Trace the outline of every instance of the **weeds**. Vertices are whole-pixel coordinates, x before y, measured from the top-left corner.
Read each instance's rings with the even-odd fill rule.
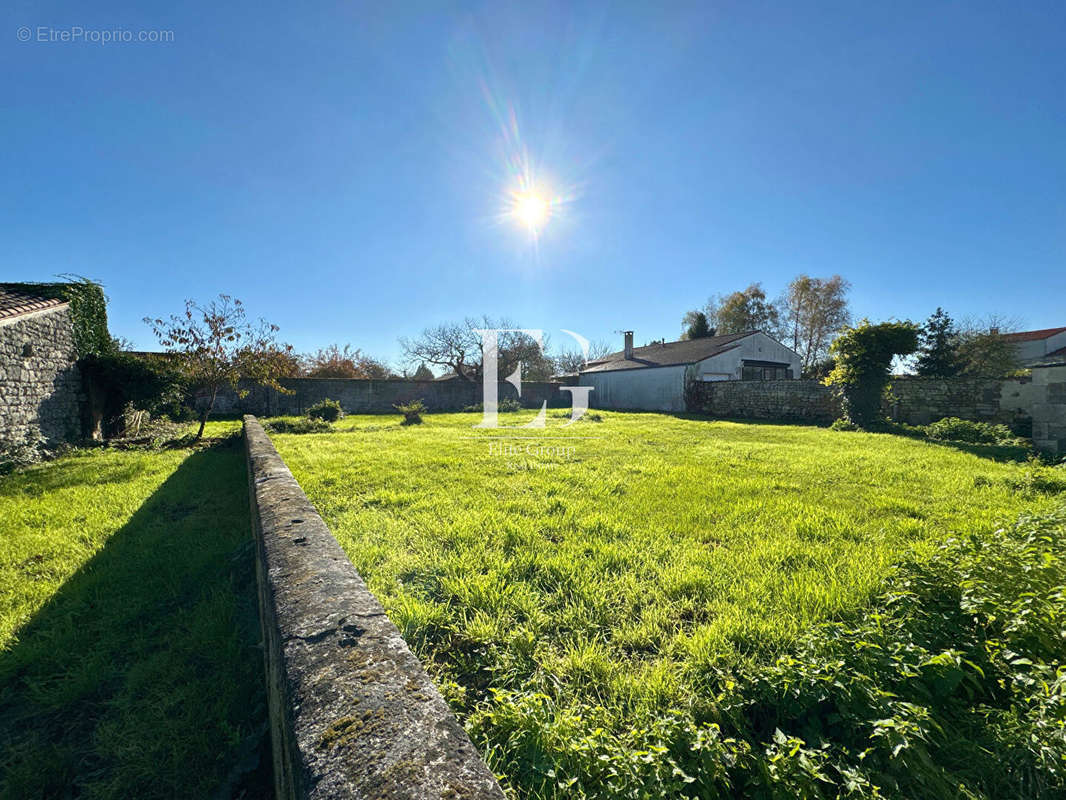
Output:
[[[940,561],[945,541],[981,542],[1000,520],[1054,505],[1049,493],[1021,491],[1035,465],[1000,463],[910,438],[861,433],[842,436],[821,428],[733,424],[655,415],[604,412],[592,438],[523,458],[553,469],[525,469],[496,454],[496,431],[474,436],[475,414],[441,414],[424,430],[380,426],[378,417],[348,417],[337,428],[364,434],[313,441],[279,435],[275,442],[294,473],[491,762],[519,797],[727,797],[940,796],[1009,796],[1026,796],[1021,772],[1001,777],[1017,794],[990,790],[993,766],[973,754],[998,742],[984,739],[976,723],[991,708],[1004,715],[1000,736],[1029,730],[1021,705],[992,705],[987,695],[997,684],[971,676],[972,638],[989,624],[951,615],[937,640],[935,626],[902,635],[912,617],[910,565],[937,580],[933,601],[963,580]],[[531,411],[501,414],[502,426],[529,423]],[[974,750],[947,746],[945,719],[953,738],[967,737]],[[937,691],[953,703],[966,701],[974,710],[938,705]],[[554,417],[542,437],[568,434]],[[922,619],[934,621],[941,606],[924,606]],[[1054,608],[1042,601],[1030,613],[1046,616]],[[1021,755],[1018,769],[1043,769]],[[1046,557],[1035,551],[1025,572]]]

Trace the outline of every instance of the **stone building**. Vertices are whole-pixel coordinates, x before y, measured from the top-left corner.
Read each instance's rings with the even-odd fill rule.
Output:
[[[76,365],[77,353],[69,304],[63,300],[41,297],[3,286],[0,290],[0,445],[42,438],[51,443],[77,438],[80,431],[80,411],[81,379]]]

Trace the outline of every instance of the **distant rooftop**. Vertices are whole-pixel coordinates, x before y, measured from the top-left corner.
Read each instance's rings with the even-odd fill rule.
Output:
[[[738,341],[754,334],[759,331],[748,331],[743,333],[731,334],[670,342],[655,343],[641,347],[633,347],[633,357],[629,359],[624,358],[624,351],[619,351],[604,358],[589,362],[581,371],[582,373],[689,364],[695,363],[735,348]]]
[[[1066,327],[1053,328],[1009,333],[1003,334],[1002,338],[1009,342],[1022,342],[1043,340],[1060,333],[1066,332]]]
[[[66,301],[60,299],[46,298],[7,286],[0,285],[0,320],[59,306],[65,305]]]

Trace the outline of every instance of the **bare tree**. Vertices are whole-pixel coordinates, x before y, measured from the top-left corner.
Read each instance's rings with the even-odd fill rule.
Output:
[[[224,294],[202,307],[192,300],[187,300],[184,314],[161,318],[144,318],[166,351],[170,353],[188,388],[199,395],[200,425],[195,439],[202,439],[206,423],[221,389],[229,388],[243,396],[248,393],[238,386],[242,378],[286,392],[277,380],[288,373],[292,366],[292,347],[275,341],[278,327],[261,320],[254,324],[247,320],[244,307],[240,300]]]
[[[521,361],[523,365],[523,377],[529,380],[546,380],[552,374],[553,364],[546,354],[549,340],[545,336],[539,346],[532,337],[516,330],[521,327],[505,319],[493,319],[487,316],[479,318],[467,318],[461,322],[445,323],[424,329],[421,335],[414,339],[400,338],[400,342],[406,363],[430,364],[438,366],[464,380],[480,382],[482,375],[482,341],[477,329],[508,330],[498,335],[498,370],[501,376],[510,375]]]
[[[960,374],[975,377],[1000,378],[1021,368],[1022,364],[1016,345],[1006,340],[1002,334],[1016,331],[1022,326],[1016,318],[994,313],[981,317],[969,317],[960,324],[956,350],[960,368]]]
[[[850,284],[839,275],[824,279],[801,274],[792,280],[783,300],[784,312],[784,331],[789,345],[801,356],[802,370],[806,374],[827,357],[830,343],[835,335],[851,321],[847,298]]]
[[[476,326],[469,319],[463,322],[444,323],[424,329],[417,339],[400,338],[400,342],[406,361],[430,364],[440,367],[464,380],[479,380],[481,373],[481,342],[474,330]]]
[[[573,374],[579,372],[589,362],[604,358],[614,351],[606,342],[598,341],[589,343],[589,350],[587,359],[580,350],[571,349],[561,350],[553,357],[554,367],[554,374],[558,375]]]

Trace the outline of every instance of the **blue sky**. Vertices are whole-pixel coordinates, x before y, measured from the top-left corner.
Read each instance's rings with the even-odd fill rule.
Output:
[[[345,341],[385,360],[400,356],[396,339],[437,322],[485,312],[558,333],[560,327],[614,342],[618,329],[633,328],[639,341],[678,335],[683,311],[756,280],[774,295],[798,272],[850,279],[855,315],[923,319],[941,304],[957,317],[998,311],[1035,328],[1066,324],[1066,17],[1060,3],[763,3],[285,3],[13,3],[1,11],[0,263],[4,280],[39,280],[70,272],[101,280],[109,292],[112,330],[146,348],[154,342],[140,318],[180,310],[184,299],[234,293],[300,350]],[[536,240],[504,211],[522,165],[558,203]],[[74,28],[173,31],[170,43],[37,41]]]

